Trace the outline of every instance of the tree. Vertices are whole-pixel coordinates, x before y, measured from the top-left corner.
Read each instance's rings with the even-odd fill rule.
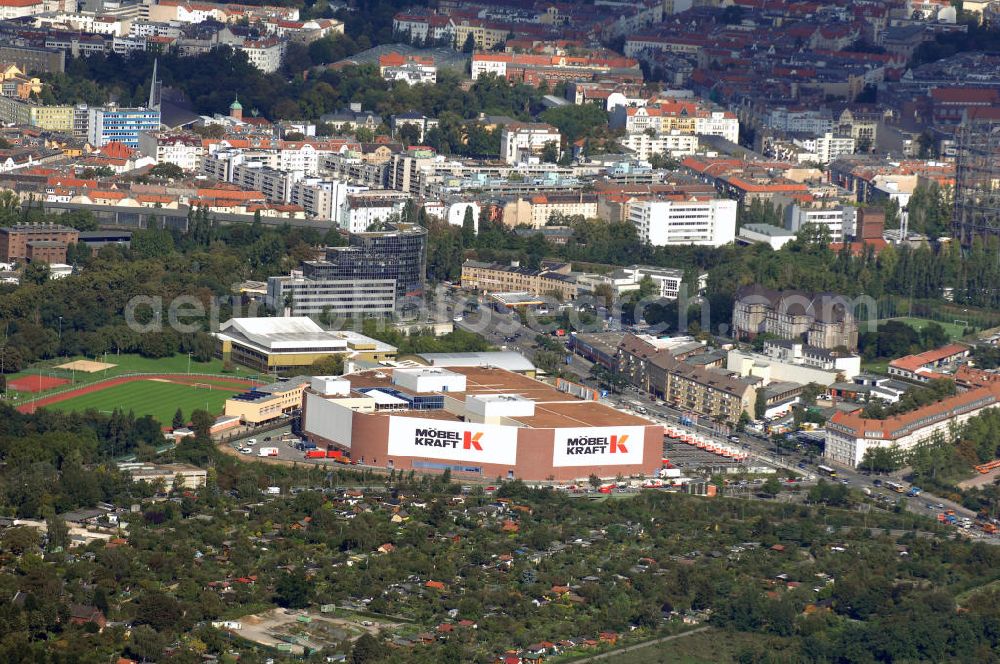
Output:
[[[173,429],[181,428],[186,424],[181,408],[178,408],[175,413],[173,417],[171,425]]]
[[[765,495],[776,496],[782,489],[781,482],[776,477],[772,476],[767,479],[762,486],[762,491]]]
[[[334,354],[315,360],[310,367],[310,374],[316,376],[337,376],[343,374],[344,368],[344,359],[342,355],[338,354]]]
[[[158,631],[177,629],[184,612],[183,608],[177,599],[165,593],[157,591],[143,593],[135,603],[135,623],[140,624],[146,624]]]
[[[400,141],[406,146],[417,144],[420,140],[420,129],[415,124],[407,122],[402,125],[397,131],[397,135]]]
[[[886,447],[878,446],[880,447],[871,447],[867,449],[860,464],[861,468],[870,472],[881,473],[889,473],[898,469],[901,464],[901,459],[897,449]]]
[[[588,483],[590,484],[592,488],[596,489],[600,487],[601,483],[601,479],[595,474],[591,474],[588,479]]]
[[[756,397],[754,405],[754,420],[761,420],[765,417],[767,408],[766,396],[766,392],[764,388],[758,388],[756,391]]]
[[[69,533],[69,529],[65,521],[57,515],[53,514],[46,519],[48,546],[49,550],[53,550],[57,548],[67,548],[70,542]]]
[[[47,282],[50,277],[50,268],[47,263],[39,261],[33,261],[24,267],[23,278],[26,283],[41,285]]]
[[[465,209],[462,226],[462,245],[466,247],[474,246],[476,233],[475,222],[473,214],[473,209],[471,205],[467,205]]]
[[[163,651],[167,644],[167,639],[150,626],[146,625],[138,625],[132,629],[127,646],[128,653],[143,662],[152,661],[158,661],[163,655]]]
[[[148,171],[147,175],[152,178],[179,179],[183,177],[184,173],[183,169],[174,163],[164,162],[154,166]]]
[[[463,53],[471,54],[475,51],[476,45],[475,39],[472,33],[468,33],[462,48]]]
[[[556,141],[550,141],[545,143],[541,155],[541,160],[544,162],[553,163],[557,162],[559,155],[559,147]]]
[[[201,409],[195,409],[191,414],[191,425],[197,437],[209,440],[211,428],[214,424],[215,418],[212,414],[205,410]]]
[[[18,556],[22,555],[37,548],[39,544],[39,537],[38,532],[34,528],[23,526],[17,526],[6,530],[0,539],[0,549],[8,551]]]
[[[301,570],[296,570],[282,575],[277,582],[275,600],[278,605],[287,608],[303,608],[308,606],[311,595],[312,585]]]
[[[382,661],[387,654],[387,649],[383,642],[366,632],[356,641],[352,649],[351,655],[349,660],[350,664],[373,664]]]

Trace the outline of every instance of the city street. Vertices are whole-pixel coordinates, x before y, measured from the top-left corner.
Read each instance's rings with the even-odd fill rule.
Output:
[[[465,312],[455,325],[462,329],[480,334],[496,347],[521,353],[531,361],[539,349],[535,342],[536,335],[540,333],[520,323],[516,316],[481,310],[474,312]],[[946,509],[954,510],[957,517],[975,518],[975,513],[950,500],[925,492],[914,498],[874,485],[875,480],[903,481],[897,477],[876,477],[852,468],[836,466],[837,478],[828,481],[840,481],[855,489],[871,491],[871,495],[886,494],[893,503],[901,499],[906,509],[911,512],[932,516]],[[604,400],[615,407],[635,411],[638,406],[647,411],[643,414],[650,419],[668,424],[679,424],[682,416],[690,415],[693,422],[683,425],[688,429],[710,437],[719,442],[728,443],[731,433],[727,427],[704,421],[661,402],[657,402],[633,389],[627,389],[624,394],[609,394]],[[740,444],[755,460],[764,464],[800,474],[815,481],[819,480],[816,463],[824,463],[821,458],[815,461],[799,451],[776,449],[772,441],[744,433],[739,434]],[[590,378],[591,363],[567,350],[565,354],[571,358],[565,369],[575,375],[581,383],[597,388],[597,383]],[[446,300],[457,307],[462,300],[454,298]],[[565,338],[550,337],[561,343],[565,343]]]

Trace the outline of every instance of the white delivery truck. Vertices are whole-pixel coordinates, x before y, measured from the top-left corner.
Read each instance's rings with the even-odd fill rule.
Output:
[[[277,447],[262,447],[258,449],[258,457],[277,457],[279,453]]]

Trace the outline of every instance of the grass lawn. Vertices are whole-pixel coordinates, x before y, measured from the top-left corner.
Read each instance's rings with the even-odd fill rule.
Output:
[[[887,375],[889,360],[877,360],[872,362],[862,362],[862,370],[866,372]]]
[[[44,406],[49,409],[80,412],[90,409],[109,412],[117,408],[126,411],[132,410],[137,417],[149,414],[166,426],[170,424],[177,408],[181,408],[185,418],[189,419],[193,410],[202,408],[215,415],[222,413],[225,400],[241,390],[217,387],[208,388],[153,381],[138,381],[115,386],[102,390],[78,396],[68,400]]]
[[[899,317],[891,319],[880,320],[879,323],[887,322],[887,320],[895,320],[906,324],[919,331],[932,322],[939,324],[942,327],[952,340],[957,340],[963,338],[964,330],[963,326],[954,324],[950,322],[934,321],[928,319],[909,317]]]
[[[109,353],[95,358],[80,356],[57,358],[36,363],[26,370],[18,373],[8,375],[8,381],[27,375],[40,373],[55,377],[75,380],[74,385],[66,385],[55,389],[31,394],[24,394],[24,398],[42,395],[55,391],[61,391],[123,374],[134,373],[176,373],[183,374],[188,372],[188,355],[180,354],[161,359],[146,358],[136,354],[125,354],[117,355]],[[88,359],[115,364],[115,367],[93,373],[74,372],[54,368],[55,366],[82,359]],[[223,374],[223,362],[219,359],[214,359],[208,362],[199,362],[192,359],[190,363],[190,372],[200,374]],[[243,368],[228,374],[237,377],[253,377],[258,374]]]

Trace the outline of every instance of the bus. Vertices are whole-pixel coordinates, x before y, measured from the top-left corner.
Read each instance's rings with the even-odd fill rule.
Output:
[[[891,482],[885,482],[884,485],[887,489],[891,490],[897,493],[904,493],[905,487],[898,483],[889,481]]]
[[[817,468],[820,474],[828,477],[835,478],[837,477],[837,473],[833,468],[823,465],[819,465]]]

